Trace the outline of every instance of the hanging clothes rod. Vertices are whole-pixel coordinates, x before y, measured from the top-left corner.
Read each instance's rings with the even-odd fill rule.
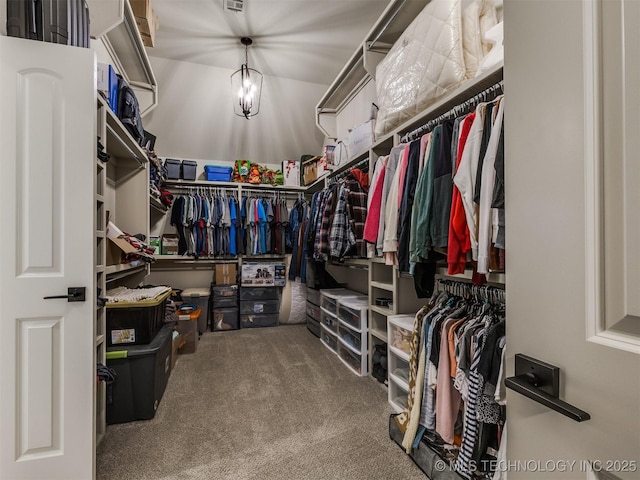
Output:
[[[267,197],[295,197],[297,198],[304,195],[304,192],[300,192],[281,190],[272,190],[258,189],[244,188],[243,186],[242,190],[243,196],[246,192],[254,196]]]
[[[171,191],[183,192],[192,193],[200,192],[215,193],[223,192],[232,194],[237,193],[237,189],[232,187],[210,186],[197,185],[191,186],[174,186],[171,185],[164,187]]]
[[[480,104],[492,101],[500,95],[504,93],[504,81],[502,80],[497,83],[487,88],[460,104],[455,106],[448,111],[427,122],[427,123],[404,135],[401,139],[401,143],[413,141],[422,135],[433,130],[438,125],[444,121],[452,118],[456,118],[462,115],[469,113]]]
[[[437,290],[441,292],[445,292],[465,298],[472,297],[477,300],[486,301],[493,304],[504,304],[506,301],[506,293],[504,288],[487,285],[478,286],[468,282],[445,279],[437,279]]]
[[[356,163],[352,166],[340,172],[335,175],[328,178],[328,183],[331,184],[336,182],[343,178],[348,174],[354,169],[357,169],[363,166],[369,167],[369,157],[361,160]]]

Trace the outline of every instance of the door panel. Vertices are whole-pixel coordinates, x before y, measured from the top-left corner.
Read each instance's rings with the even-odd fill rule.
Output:
[[[95,294],[93,268],[93,187],[93,170],[96,152],[94,53],[90,50],[0,36],[0,139],[3,187],[0,191],[0,306],[0,363],[0,412],[0,479],[89,479],[94,477],[94,387],[95,383],[94,336]],[[86,287],[87,302],[69,302],[65,298],[45,300],[46,296],[66,295],[68,287]]]
[[[597,202],[587,195],[588,162],[584,161],[591,140],[584,131],[594,107],[585,93],[583,7],[593,3],[569,0],[540,2],[522,1],[505,2],[505,121],[507,260],[508,366],[512,376],[514,354],[523,353],[560,367],[560,398],[588,412],[592,420],[577,423],[512,391],[508,391],[508,461],[576,461],[573,467],[565,471],[521,468],[511,468],[508,479],[586,479],[586,461],[636,461],[635,471],[613,471],[621,479],[637,479],[640,474],[640,355],[589,342],[587,313],[594,308],[592,293],[585,279],[593,264],[587,253],[587,241],[592,223],[586,214],[588,204]],[[625,289],[623,282],[614,279],[609,288]]]

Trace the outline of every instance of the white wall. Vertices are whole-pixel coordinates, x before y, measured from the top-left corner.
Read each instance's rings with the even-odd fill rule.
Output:
[[[302,154],[321,154],[324,138],[313,122],[315,105],[328,86],[265,76],[259,114],[250,120],[234,115],[230,82],[231,70],[191,63],[151,57],[151,63],[158,82],[159,105],[143,119],[144,129],[157,136],[156,151],[160,157],[166,157],[223,160],[247,159],[263,164],[277,164],[286,159],[299,159]]]

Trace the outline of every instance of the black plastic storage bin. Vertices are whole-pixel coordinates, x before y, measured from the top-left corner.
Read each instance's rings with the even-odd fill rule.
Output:
[[[107,303],[106,314],[107,336],[107,346],[134,345],[149,344],[164,324],[166,302],[172,292],[168,291],[153,299],[144,300],[137,302],[123,302]]]
[[[279,313],[279,309],[280,303],[278,300],[260,300],[256,301],[240,301],[240,314],[268,314]]]
[[[229,308],[238,307],[238,301],[237,297],[214,297],[212,303],[214,308]]]
[[[240,328],[268,327],[277,326],[278,324],[278,314],[246,314],[240,316]]]
[[[317,337],[320,338],[321,334],[321,326],[319,321],[307,315],[306,320],[307,329]]]
[[[182,163],[181,178],[184,180],[195,180],[196,176],[197,162],[190,160],[183,160]]]
[[[107,349],[107,366],[115,370],[117,376],[111,388],[106,407],[106,424],[112,424],[123,423],[138,420],[146,420],[154,417],[166,387],[171,370],[171,355],[173,323],[167,323],[158,333],[150,344],[137,346],[115,346]]]
[[[266,300],[279,300],[279,287],[242,287],[240,291],[240,300],[242,301],[249,300],[247,301]]]
[[[238,285],[227,285],[225,286],[212,286],[212,291],[214,299],[222,297],[238,297]]]
[[[165,165],[167,172],[167,179],[177,180],[181,178],[181,160],[168,158],[165,161]]]
[[[237,330],[239,327],[238,307],[233,308],[213,308],[211,317],[212,321],[212,331]]]

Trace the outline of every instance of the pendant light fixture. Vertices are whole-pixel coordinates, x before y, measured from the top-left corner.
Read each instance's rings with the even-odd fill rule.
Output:
[[[232,92],[234,99],[234,113],[239,116],[243,116],[247,119],[256,115],[259,113],[262,82],[263,75],[258,71],[248,66],[248,47],[253,43],[251,38],[243,37],[240,40],[245,47],[245,63],[236,71],[231,76]]]

